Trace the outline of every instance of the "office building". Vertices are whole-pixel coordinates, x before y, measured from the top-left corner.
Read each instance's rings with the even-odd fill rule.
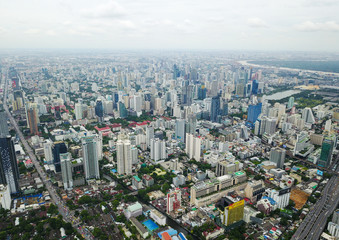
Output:
[[[333,151],[335,143],[333,139],[329,137],[325,137],[322,143],[320,158],[318,162],[318,165],[323,167],[327,167],[330,165],[332,158]]]
[[[201,149],[201,139],[200,137],[196,137],[192,134],[186,133],[186,144],[185,151],[189,158],[190,159],[195,159],[196,161],[200,161]]]
[[[1,136],[0,139],[0,184],[6,185],[9,189],[11,194],[14,194],[19,192],[19,186],[18,182],[19,178],[19,172],[13,141],[10,135],[5,137]]]
[[[224,202],[224,206],[223,210],[219,210],[220,214],[221,223],[227,226],[229,226],[243,219],[244,211],[244,200],[242,200],[235,202],[228,202],[226,197],[226,199]]]
[[[33,108],[29,108],[28,110],[27,108],[27,114],[28,120],[30,131],[31,134],[33,135],[37,135],[39,134],[38,127],[38,121],[37,119],[38,117],[35,110]]]
[[[101,99],[97,99],[95,109],[95,113],[98,118],[99,122],[102,122],[103,121],[103,117],[104,113],[103,104]]]
[[[52,164],[53,162],[53,151],[52,153],[53,142],[48,139],[47,139],[43,145],[45,160],[47,164]]]
[[[247,186],[246,186],[244,191],[245,193],[245,197],[247,197],[251,202],[255,203],[261,199],[266,188],[263,181],[261,180],[258,181],[248,182]]]
[[[290,109],[294,106],[294,100],[295,100],[293,96],[292,95],[289,99],[288,103],[287,108]]]
[[[9,135],[10,135],[8,129],[7,119],[7,115],[6,113],[3,109],[2,105],[0,105],[0,137],[4,136],[5,137]]]
[[[276,163],[277,167],[283,169],[285,160],[286,150],[281,148],[272,148],[270,154],[270,161]]]
[[[62,153],[64,154],[60,154],[60,159],[61,161],[60,166],[61,164],[61,169],[63,184],[65,190],[69,190],[73,188],[72,168],[71,159],[71,154],[69,153]]]
[[[313,124],[315,123],[315,119],[311,109],[307,107],[308,108],[303,109],[302,114],[302,118],[305,122],[306,123]]]
[[[117,152],[117,170],[118,174],[128,174],[126,175],[132,174],[132,168],[131,149],[131,144],[130,140],[126,139],[119,139],[117,142],[116,146]]]
[[[218,96],[214,96],[213,98],[212,96],[211,108],[210,117],[210,121],[213,122],[219,122],[220,114],[221,116],[220,111],[220,97]]]
[[[239,163],[238,161],[233,162],[229,162],[225,160],[217,163],[216,170],[216,176],[221,176],[234,173],[234,172],[238,172],[240,170]]]
[[[176,121],[175,134],[175,138],[176,140],[181,142],[184,143],[185,141],[185,120],[183,119],[177,119]]]
[[[146,144],[149,149],[151,145],[151,139],[155,138],[154,137],[154,128],[151,126],[147,126],[146,129]]]
[[[252,82],[252,93],[253,95],[257,95],[258,93],[259,87],[259,83],[255,78]]]
[[[284,207],[288,206],[291,193],[291,188],[283,188],[285,189],[277,190],[272,189],[268,190],[268,197],[272,199],[276,202],[278,208],[281,209],[286,208]]]
[[[55,167],[55,171],[57,172],[61,172],[60,159],[60,154],[65,153],[67,153],[67,147],[65,143],[60,141],[58,142],[54,142],[54,145],[52,150],[53,154],[53,163]]]
[[[82,140],[82,144],[83,156],[84,164],[85,176],[87,180],[95,178],[96,179],[100,179],[99,166],[98,160],[99,162],[97,147],[97,141],[96,136],[89,136],[87,137],[83,137]]]
[[[123,102],[119,102],[118,105],[118,109],[120,118],[126,118],[128,115],[126,107],[124,103]]]
[[[247,122],[252,123],[250,124],[254,124],[257,120],[261,112],[262,108],[262,103],[260,103],[256,105],[249,105],[248,107],[248,111]]]
[[[76,103],[75,106],[75,114],[76,120],[80,120],[83,119],[83,107],[81,103]]]

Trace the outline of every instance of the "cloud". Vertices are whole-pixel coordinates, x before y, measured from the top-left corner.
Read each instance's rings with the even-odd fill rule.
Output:
[[[1,27],[0,28],[0,34],[7,32],[7,30],[5,28]]]
[[[37,34],[41,32],[41,30],[40,29],[32,28],[30,29],[28,29],[23,33],[28,34]]]
[[[330,21],[322,23],[318,22],[306,21],[302,23],[295,26],[295,30],[296,29],[300,31],[307,32],[328,31],[339,31],[339,24],[334,21]]]
[[[211,17],[207,19],[207,21],[215,23],[219,23],[224,21],[225,20],[224,17],[218,16],[220,17]]]
[[[47,35],[52,36],[56,36],[57,35],[55,31],[53,30],[47,30],[46,33]]]
[[[255,17],[256,18],[250,18],[247,20],[247,24],[251,27],[256,28],[264,28],[268,27],[268,24],[266,22],[259,18]]]
[[[111,1],[105,4],[99,5],[97,7],[93,8],[89,8],[81,10],[81,15],[88,18],[115,18],[120,17],[126,15],[126,11],[121,5],[114,1]]]

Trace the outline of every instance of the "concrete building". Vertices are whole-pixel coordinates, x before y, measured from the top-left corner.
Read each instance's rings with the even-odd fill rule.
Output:
[[[53,155],[52,150],[53,142],[48,139],[47,139],[44,144],[43,146],[44,152],[45,160],[47,164],[52,164],[53,162]]]
[[[131,149],[131,144],[130,140],[126,139],[121,139],[117,141],[116,149],[117,147],[117,170],[119,174],[126,174],[128,175],[132,173],[132,168]]]
[[[84,164],[85,176],[87,180],[95,178],[98,179],[100,178],[99,169],[97,145],[96,137],[94,136],[89,136],[87,137],[83,137],[82,140],[82,144],[83,156]]]
[[[272,148],[270,154],[270,161],[276,163],[278,168],[279,168],[283,169],[285,160],[286,150],[281,148]]]
[[[69,153],[62,153],[64,154],[60,154],[61,165],[61,169],[63,184],[65,190],[69,190],[73,188],[73,183],[71,161],[71,154]]]
[[[200,137],[194,137],[194,135],[192,134],[186,133],[186,144],[185,151],[187,155],[188,155],[190,159],[195,159],[196,161],[200,161],[201,149],[201,141]]]
[[[153,138],[155,139],[151,139],[150,152],[151,160],[155,163],[160,162],[158,161],[163,161],[168,157],[166,149],[166,142],[165,140],[161,140],[157,138]]]
[[[251,200],[250,201],[254,203],[258,201],[262,198],[263,194],[265,191],[265,186],[263,181],[261,180],[258,181],[248,182],[247,185],[244,190],[245,194],[245,198],[246,197]]]
[[[239,221],[243,219],[244,211],[244,200],[243,200],[236,202],[232,203],[229,205],[224,207],[224,210],[220,211],[220,215],[221,223],[227,226],[231,226],[230,225]]]
[[[125,209],[124,214],[127,219],[130,219],[132,217],[136,217],[141,215],[142,213],[142,205],[138,202],[135,203],[131,205],[130,205]]]
[[[166,210],[167,214],[172,213],[170,212],[175,212],[179,209],[181,208],[181,190],[179,189],[175,189],[177,190],[171,191],[171,192],[167,194],[167,203]]]
[[[285,188],[278,191],[273,189],[268,190],[268,197],[272,198],[277,204],[277,207],[280,209],[282,209],[288,206],[291,193],[291,189],[289,188]]]
[[[231,174],[235,172],[239,171],[240,167],[239,166],[239,161],[231,162],[224,160],[225,161],[218,162],[216,168],[216,176],[222,176],[227,174]]]
[[[151,218],[157,223],[162,226],[165,226],[166,224],[166,216],[165,216],[155,209],[151,209],[153,210],[150,210],[150,218]]]
[[[0,185],[0,207],[5,209],[10,210],[11,206],[11,197],[10,188],[5,185],[1,184]]]

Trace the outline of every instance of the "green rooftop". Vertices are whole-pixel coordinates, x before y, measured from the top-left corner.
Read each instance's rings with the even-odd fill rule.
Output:
[[[140,182],[141,180],[138,176],[134,175],[136,176],[133,176],[136,181]]]

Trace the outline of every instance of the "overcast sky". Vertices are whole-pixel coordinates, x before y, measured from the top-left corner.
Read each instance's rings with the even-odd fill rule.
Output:
[[[101,48],[124,49],[210,49],[245,50],[339,51],[339,0],[18,0],[17,0],[0,0],[0,48]]]

